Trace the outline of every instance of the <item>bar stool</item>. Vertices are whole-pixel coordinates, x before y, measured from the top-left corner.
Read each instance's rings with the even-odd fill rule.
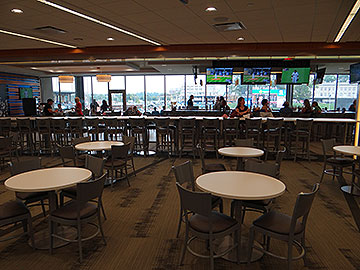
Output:
[[[83,137],[84,133],[88,132],[87,131],[87,129],[83,127],[83,122],[82,118],[69,118],[68,121],[69,125],[70,135],[71,138],[78,137]]]
[[[267,127],[264,131],[263,143],[265,151],[265,160],[267,160],[269,152],[273,153],[277,152],[281,143],[282,131],[282,129],[284,121],[285,120],[281,119],[268,118],[267,120],[266,127]]]
[[[53,142],[51,128],[51,119],[49,118],[38,118],[36,119],[36,123],[39,139],[39,156],[41,153],[41,151],[46,151],[48,150],[52,155],[52,148]]]
[[[170,130],[170,118],[155,118],[156,130],[156,152],[158,153],[160,148],[161,151],[167,150],[169,157],[172,150],[172,139],[173,137],[172,130]]]
[[[57,145],[63,146],[67,144],[68,144],[68,138],[67,133],[68,135],[69,131],[66,125],[66,120],[63,118],[52,118],[51,121],[51,126],[54,143],[55,141]]]
[[[260,141],[261,127],[261,123],[262,119],[260,118],[246,118],[245,121],[245,135],[246,139],[253,138],[256,140],[256,145],[259,149],[260,145]]]
[[[187,146],[192,149],[191,150],[193,154],[194,159],[195,159],[196,147],[196,123],[195,118],[180,118],[179,121],[179,128],[181,145],[180,150],[180,159],[185,148]]]
[[[18,131],[20,136],[21,150],[23,154],[25,149],[29,151],[33,155],[35,151],[34,136],[34,129],[31,122],[30,118],[17,118],[17,123]],[[26,149],[25,147],[26,144]]]
[[[136,137],[135,142],[135,151],[138,152],[143,151],[145,156],[148,154],[148,137],[146,123],[145,118],[129,118],[130,132],[130,136]]]
[[[309,150],[311,131],[313,120],[311,119],[296,119],[296,125],[295,130],[294,130],[290,132],[290,151],[292,151],[292,144],[293,138],[295,141],[295,149],[294,160],[295,162],[298,154],[298,147],[299,141],[303,141],[301,152],[300,154],[307,155],[307,158],[310,162],[310,148]]]
[[[202,135],[201,133],[202,146],[206,152],[207,146],[211,147],[207,151],[212,151],[216,153],[216,157],[218,158],[218,143],[220,131],[220,123],[219,119],[215,118],[204,118],[202,121],[202,130],[201,128]]]
[[[117,118],[113,117],[104,117],[105,131],[105,140],[118,140],[118,136],[122,133],[120,129],[119,130],[118,122]]]
[[[89,135],[92,139],[93,140],[98,140],[99,138],[100,129],[99,126],[99,120],[98,118],[90,117],[85,117],[85,122],[86,122],[88,137]]]
[[[11,129],[11,118],[0,118],[0,134],[5,137],[8,137],[10,133]]]
[[[223,134],[224,146],[232,146],[233,144],[234,139],[238,139],[239,137],[239,119],[224,119],[222,123],[223,123]],[[227,143],[228,141],[228,145]]]

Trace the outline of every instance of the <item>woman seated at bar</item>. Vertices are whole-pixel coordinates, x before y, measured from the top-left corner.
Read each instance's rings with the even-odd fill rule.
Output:
[[[237,106],[236,107],[232,112],[230,117],[243,117],[245,115],[250,113],[250,109],[245,105],[245,99],[243,97],[239,97]]]
[[[304,102],[304,106],[301,110],[302,113],[311,113],[313,112],[311,107],[310,104],[309,100],[307,99],[305,99]]]
[[[263,99],[261,103],[262,105],[262,109],[261,107],[260,112],[271,112],[271,110],[269,106],[268,100],[267,99]]]
[[[319,103],[315,101],[312,102],[313,113],[318,114],[320,114],[322,111],[321,107],[317,104]]]

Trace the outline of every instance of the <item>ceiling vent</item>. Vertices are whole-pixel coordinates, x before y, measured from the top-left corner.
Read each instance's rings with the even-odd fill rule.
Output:
[[[45,34],[54,35],[61,34],[65,34],[66,32],[65,30],[61,29],[51,26],[42,26],[44,27],[40,27],[33,29],[40,32],[41,32]]]
[[[221,32],[228,31],[233,31],[246,29],[242,22],[234,22],[232,23],[228,23],[216,24],[212,25],[219,31],[223,31]]]

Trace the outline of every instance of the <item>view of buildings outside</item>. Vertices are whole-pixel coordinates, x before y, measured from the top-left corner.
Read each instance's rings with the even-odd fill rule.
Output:
[[[95,76],[87,76],[83,77],[84,83],[84,108],[89,109],[93,97],[101,107],[102,100],[108,101],[108,90],[126,90],[127,106],[137,106],[141,112],[152,112],[155,107],[158,111],[162,110],[166,100],[166,110],[170,110],[174,106],[178,109],[185,109],[187,100],[189,99],[190,95],[194,95],[194,105],[200,109],[212,109],[215,103],[217,97],[224,96],[231,109],[236,108],[237,100],[240,96],[244,97],[246,101],[246,105],[252,107],[261,106],[261,101],[265,98],[269,100],[271,108],[275,110],[281,108],[286,98],[286,85],[276,84],[276,75],[271,75],[271,85],[241,85],[241,74],[234,74],[233,79],[233,83],[229,85],[215,84],[206,84],[206,75],[198,75],[195,85],[194,75],[170,75],[112,76],[110,83],[99,83]],[[348,108],[357,97],[357,84],[349,84],[349,75],[325,75],[322,84],[317,85],[313,85],[314,75],[310,75],[310,79],[309,84],[293,85],[293,107],[297,109],[302,107],[304,99],[309,99],[311,103],[313,100],[318,102],[321,108],[329,110]],[[72,109],[75,105],[75,83],[59,83],[58,77],[52,77],[55,106],[61,101],[63,109]],[[113,103],[122,109],[122,94],[112,95]],[[145,97],[146,99],[146,109],[145,106]]]

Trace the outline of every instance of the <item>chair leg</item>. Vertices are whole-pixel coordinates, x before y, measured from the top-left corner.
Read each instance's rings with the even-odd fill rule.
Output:
[[[98,221],[100,232],[101,233],[104,244],[105,245],[107,244],[106,241],[102,226],[102,224],[99,209],[98,211],[98,215],[97,213],[98,219]],[[102,204],[101,202],[101,206],[102,208]]]
[[[179,220],[177,230],[176,238],[180,237],[179,236],[180,231],[182,222],[183,212],[182,208],[180,209],[180,213]]]
[[[249,235],[248,252],[247,263],[250,264],[251,262],[252,253],[253,247],[254,238],[255,230],[253,226],[250,227]],[[241,245],[241,243],[238,244]]]
[[[291,270],[292,262],[292,240],[293,242],[292,238],[290,241],[289,239],[288,246],[288,259],[287,257],[288,270]]]
[[[81,264],[83,259],[82,248],[82,244],[81,229],[81,224],[82,223],[78,222],[77,227],[77,235],[78,239],[79,255],[79,260]]]
[[[222,198],[219,204],[219,209],[220,213],[223,213],[223,203]]]
[[[189,225],[186,225],[186,227],[185,238],[183,247],[180,260],[180,265],[183,265],[184,257],[185,259],[185,254],[187,247],[188,238],[189,234],[189,230],[187,226]]]
[[[134,160],[132,156],[131,158],[132,166],[134,174],[136,177],[136,172],[134,164]]]
[[[50,254],[53,254],[53,223],[50,218],[49,220],[49,233],[50,231],[49,235],[50,233],[49,238],[50,242],[49,249]]]
[[[210,257],[210,270],[214,270],[214,253],[213,240],[211,237],[209,240],[209,247],[210,251],[209,249],[210,255],[209,253]]]
[[[102,201],[101,202],[101,210],[104,217],[104,220],[108,220],[107,219],[104,208]]]
[[[324,175],[325,175],[326,163],[324,163],[323,170],[320,181],[320,183],[322,183]]]
[[[35,244],[33,230],[32,223],[32,219],[30,214],[29,213],[27,220],[28,229],[28,233],[31,243],[33,249],[35,249]]]
[[[42,210],[44,217],[46,216],[45,205],[44,207],[44,202],[45,201],[41,200],[41,204]]]

